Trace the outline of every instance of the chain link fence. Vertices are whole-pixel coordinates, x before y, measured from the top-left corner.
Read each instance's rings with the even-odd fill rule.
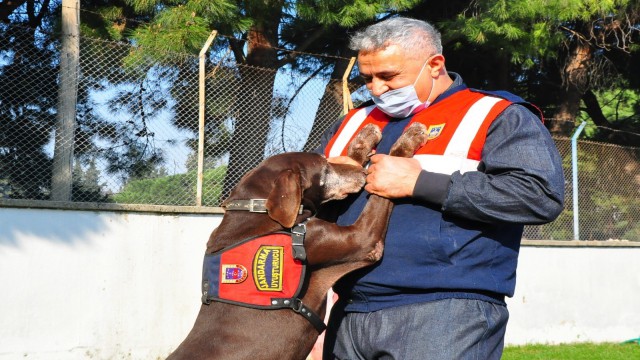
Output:
[[[0,74],[3,85],[0,94],[0,198],[50,200],[52,192],[51,178],[55,167],[56,148],[72,150],[72,188],[70,200],[76,202],[109,202],[125,204],[191,205],[217,206],[241,176],[265,157],[286,151],[307,151],[316,147],[321,133],[337,119],[343,110],[342,81],[331,79],[326,71],[318,74],[288,66],[277,69],[265,69],[236,63],[230,54],[229,39],[218,35],[206,56],[204,71],[204,89],[199,88],[199,56],[188,54],[149,54],[129,44],[84,37],[79,38],[78,85],[58,92],[60,44],[52,40],[61,36],[34,33],[32,29],[14,29],[11,36],[15,44],[12,50],[0,50]],[[57,109],[63,97],[70,94],[76,99],[74,139],[59,144],[54,137]],[[201,200],[197,199],[198,158],[200,118],[199,108],[203,108],[203,182]],[[350,62],[344,58],[319,59],[317,55],[295,54],[310,62],[325,63]],[[203,89],[205,102],[200,105],[199,96]]]
[[[339,117],[344,108],[342,79],[330,74],[332,65],[317,71],[290,65],[274,69],[257,68],[235,62],[228,42],[239,40],[217,35],[206,55],[204,65],[204,100],[200,98],[200,64],[198,56],[189,54],[148,54],[129,44],[83,37],[79,39],[78,87],[59,90],[60,37],[13,27],[3,29],[2,40],[13,44],[0,49],[0,199],[51,200],[55,152],[61,147],[71,151],[71,202],[86,202],[188,206],[217,206],[242,175],[267,156],[283,152],[313,150],[317,145],[321,133]],[[581,240],[623,239],[640,241],[640,172],[638,163],[639,149],[579,141],[579,194]],[[557,138],[556,143],[565,161],[566,191],[565,210],[557,221],[547,225],[526,227],[524,237],[530,239],[573,239],[573,193],[570,139]],[[76,101],[73,141],[56,144],[55,123],[61,98],[68,95],[70,90]],[[290,56],[305,57],[306,63],[324,63],[345,68],[352,59],[297,53]],[[349,83],[355,105],[366,99],[366,93]],[[202,188],[198,190],[200,166]]]
[[[574,227],[574,212],[573,193],[576,188],[578,193],[579,240],[621,240],[640,241],[640,162],[640,148],[620,146],[588,141],[577,141],[577,184],[573,184],[571,138],[553,138],[562,157],[565,176],[565,209],[554,222],[540,226],[527,226],[523,237],[528,239],[575,240]]]

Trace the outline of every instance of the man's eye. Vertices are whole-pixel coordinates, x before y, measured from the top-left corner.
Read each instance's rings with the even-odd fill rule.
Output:
[[[370,83],[372,81],[372,77],[369,77],[361,76],[362,81],[365,83]]]

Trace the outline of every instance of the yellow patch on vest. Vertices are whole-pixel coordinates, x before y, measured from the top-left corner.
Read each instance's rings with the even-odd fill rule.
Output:
[[[429,126],[427,130],[428,138],[426,139],[431,140],[437,138],[441,133],[445,126],[444,122],[443,124],[433,125]]]
[[[284,248],[281,246],[260,246],[254,257],[253,264],[253,276],[255,284],[258,290],[263,291],[282,291],[283,261]]]

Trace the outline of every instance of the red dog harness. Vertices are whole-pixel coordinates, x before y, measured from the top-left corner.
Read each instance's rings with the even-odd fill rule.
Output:
[[[202,294],[202,303],[209,305],[213,300],[258,309],[291,309],[301,314],[314,325],[319,332],[323,332],[326,327],[322,319],[302,303],[299,296],[304,284],[306,272],[306,256],[303,245],[306,229],[304,224],[298,224],[290,232],[278,232],[244,240],[214,253],[205,255],[203,269]]]

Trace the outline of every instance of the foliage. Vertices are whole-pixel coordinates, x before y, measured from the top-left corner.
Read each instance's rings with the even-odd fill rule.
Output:
[[[180,174],[148,179],[133,180],[124,186],[121,192],[113,195],[113,200],[118,203],[137,204],[149,204],[187,206],[195,204],[196,193],[197,171],[190,171],[184,174]],[[202,203],[206,206],[214,206],[219,203],[219,199],[222,186],[226,172],[226,166],[221,166],[213,169],[205,171],[203,175],[203,196]]]
[[[252,136],[258,142],[243,153],[230,156],[229,173],[242,174],[265,154],[266,131],[288,111],[273,82],[251,83],[249,68],[293,69],[304,74],[341,75],[340,59],[308,56],[303,52],[349,57],[354,54],[346,47],[349,33],[376,20],[399,13],[434,22],[443,33],[448,70],[459,71],[472,87],[509,90],[541,106],[547,117],[560,114],[565,102],[575,104],[566,123],[586,119],[592,124],[585,130],[586,137],[628,145],[637,144],[637,136],[611,136],[639,132],[640,86],[638,39],[639,1],[517,0],[422,2],[415,0],[358,0],[354,1],[282,0],[277,2],[218,0],[123,0],[109,1],[90,0],[81,2],[81,33],[85,41],[81,44],[83,55],[90,62],[82,64],[82,81],[78,90],[78,113],[74,152],[81,168],[91,167],[90,159],[97,158],[107,163],[101,170],[119,176],[123,184],[154,175],[166,161],[151,129],[162,111],[176,107],[192,110],[178,113],[172,120],[181,129],[193,134],[187,145],[195,152],[197,145],[198,86],[192,81],[199,68],[193,60],[212,29],[219,30],[219,41],[214,42],[210,58],[231,51],[230,66],[215,69],[217,76],[207,86],[206,149],[215,149],[205,161],[212,163],[246,144],[232,139],[239,134]],[[0,197],[48,198],[51,159],[45,150],[50,140],[56,111],[57,59],[60,1],[44,2],[28,0],[15,11],[8,8],[8,2],[0,3],[0,14],[7,22],[0,24],[0,152]],[[118,90],[109,101],[110,113],[101,113],[93,96],[107,88]],[[249,93],[261,95],[251,101],[260,117],[251,118],[240,111],[238,105]],[[341,108],[328,84],[320,107],[326,109]],[[588,54],[574,72],[566,70],[571,59],[575,60],[579,49]],[[327,124],[314,125],[311,137],[320,134]],[[114,123],[112,113],[128,117],[126,122]],[[595,162],[581,159],[581,166],[588,171]],[[615,201],[633,203],[627,194]],[[187,168],[193,169],[195,161],[192,155]],[[94,187],[89,187],[96,196],[102,193]],[[215,68],[209,64],[206,71],[209,75]],[[600,207],[619,206],[600,202]],[[259,127],[247,126],[249,119]]]
[[[105,190],[105,184],[100,182],[100,172],[97,168],[96,159],[94,158],[88,161],[88,166],[86,170],[82,168],[79,161],[75,162],[73,172],[72,201],[83,202],[108,202],[111,200]]]
[[[640,127],[640,89],[634,89],[630,87],[627,81],[622,81],[617,88],[603,89],[594,92],[600,105],[603,116],[618,129],[624,129],[630,132],[633,132]],[[581,111],[577,121],[581,122],[586,120],[587,124],[584,131],[587,138],[604,141],[607,142],[607,138],[611,135],[611,129],[600,127],[604,124],[596,124],[590,115],[585,111]],[[634,140],[640,140],[640,134]]]
[[[592,22],[598,27],[601,21],[605,21],[625,11],[627,6],[634,6],[633,0],[622,1],[544,0],[533,1],[525,0],[506,1],[502,0],[493,0],[484,2],[471,1],[467,8],[452,20],[442,22],[442,27],[450,29],[443,35],[450,41],[455,41],[457,46],[462,46],[465,41],[503,50],[511,55],[512,62],[529,67],[535,65],[537,59],[559,56],[558,47],[565,43],[567,36],[588,37],[595,34],[580,34],[577,24]],[[592,39],[598,46],[612,48],[613,44],[603,42],[599,39]],[[626,50],[628,45],[618,44]]]
[[[631,131],[640,125],[637,117],[630,117],[624,122],[603,111],[609,98],[599,96],[606,92],[637,92],[640,86],[635,69],[638,63],[637,44],[640,35],[637,25],[640,18],[640,3],[634,0],[608,1],[557,0],[535,1],[518,0],[514,1],[493,0],[484,2],[472,1],[453,18],[446,18],[438,23],[450,53],[447,58],[472,86],[490,89],[505,89],[516,93],[541,107],[546,116],[562,120],[568,126],[550,126],[550,130],[565,136],[572,129],[571,122],[583,113],[595,121],[596,125],[624,131]],[[637,143],[637,137],[607,134],[598,138],[623,145]],[[626,98],[630,106],[637,109],[640,105],[635,98]],[[475,61],[469,63],[470,52]]]
[[[595,239],[599,240],[616,239],[640,239],[640,224],[632,220],[636,214],[640,213],[640,199],[633,196],[625,196],[604,191],[600,191],[591,194],[587,199],[588,202],[593,204],[592,211],[580,215],[580,222],[600,224],[596,227],[591,227],[589,233],[581,234],[581,238],[586,240]]]
[[[55,41],[34,29],[25,25],[26,19],[8,24],[0,24],[0,85],[0,179],[6,182],[11,191],[3,196],[14,198],[47,199],[52,161],[45,151],[55,120],[55,109],[57,101],[57,94],[48,90],[57,88],[56,52],[52,49]],[[40,74],[37,80],[31,76],[35,73]]]
[[[363,0],[350,1],[346,0],[338,1],[304,0],[295,2],[295,6],[297,13],[302,20],[312,20],[320,25],[327,26],[337,25],[344,28],[352,28],[380,17],[387,13],[403,11],[417,5],[421,1],[411,0],[385,0],[381,1]]]

